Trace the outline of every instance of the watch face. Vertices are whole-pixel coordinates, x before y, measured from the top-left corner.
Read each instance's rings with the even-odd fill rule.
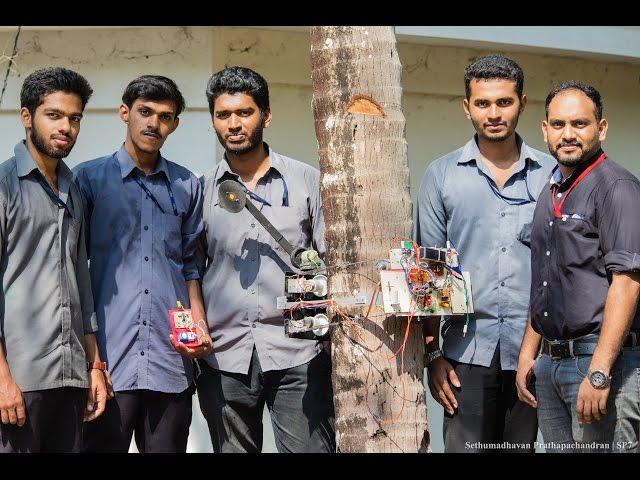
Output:
[[[599,371],[595,371],[591,373],[590,377],[590,381],[591,385],[595,388],[602,388],[606,386],[608,382],[607,383],[608,379],[607,377],[603,372]]]

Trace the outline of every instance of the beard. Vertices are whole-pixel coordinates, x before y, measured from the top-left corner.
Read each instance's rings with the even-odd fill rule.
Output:
[[[585,149],[584,145],[578,142],[572,143],[559,143],[554,148],[550,146],[549,150],[551,154],[557,161],[561,165],[565,167],[572,168],[577,166],[587,160],[599,149],[599,145],[595,142],[591,143]],[[580,149],[573,153],[563,154],[559,153],[560,148],[567,145],[572,145]]]
[[[471,120],[474,128],[478,135],[478,137],[491,142],[496,142],[496,143],[504,141],[511,136],[514,132],[517,126],[517,117],[512,125],[507,125],[507,128],[504,132],[495,134],[487,134],[484,129],[482,124],[477,122],[472,118]]]
[[[263,140],[263,126],[259,125],[254,130],[243,145],[235,145],[228,143],[222,135],[216,131],[216,134],[220,143],[224,147],[227,152],[237,155],[242,155],[250,152],[262,146]]]
[[[56,147],[46,143],[45,139],[38,131],[34,122],[32,125],[30,136],[31,141],[35,148],[41,153],[49,157],[59,160],[67,157],[75,144],[75,140],[70,140],[69,144],[65,147]]]

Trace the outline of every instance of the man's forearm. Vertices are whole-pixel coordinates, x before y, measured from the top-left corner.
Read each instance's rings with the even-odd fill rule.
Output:
[[[0,343],[0,378],[7,378],[11,376],[10,371],[1,342]]]
[[[612,281],[607,294],[601,329],[597,345],[590,366],[590,370],[601,370],[608,373],[619,354],[624,340],[627,335],[632,324],[640,294],[640,273],[613,274]]]
[[[95,333],[84,334],[85,342],[85,350],[86,358],[87,362],[100,362],[99,350],[97,345],[97,341]]]
[[[529,311],[527,324],[524,336],[521,345],[519,353],[519,358],[527,358],[529,359],[534,358],[537,356],[540,346],[541,339],[541,335],[536,332],[533,328],[531,324],[531,315]]]
[[[431,316],[429,317],[424,317],[422,323],[423,331],[423,335],[425,343],[425,348],[427,352],[432,352],[439,349],[439,339],[440,321],[440,317]]]
[[[199,280],[190,280],[186,282],[188,292],[190,308],[192,312],[192,317],[196,322],[201,320],[206,321],[206,313],[200,287]]]

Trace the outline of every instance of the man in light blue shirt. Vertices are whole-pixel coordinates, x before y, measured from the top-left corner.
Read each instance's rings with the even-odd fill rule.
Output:
[[[502,444],[505,450],[533,451],[537,432],[536,411],[518,400],[515,381],[518,353],[527,320],[530,283],[530,236],[532,217],[538,195],[547,181],[554,164],[553,158],[526,145],[515,130],[527,99],[523,92],[524,75],[520,67],[510,59],[496,54],[476,59],[466,67],[464,110],[477,132],[465,146],[434,161],[425,172],[418,195],[417,238],[421,246],[444,246],[448,240],[457,250],[462,268],[470,272],[475,313],[468,320],[464,317],[449,317],[442,326],[443,350],[439,349],[439,321],[433,318],[425,319],[424,327],[426,343],[429,384],[432,396],[445,408],[444,435],[446,452],[482,451],[490,448],[480,444]]]
[[[87,239],[95,306],[100,332],[98,336],[99,349],[111,372],[115,397],[109,401],[103,420],[85,429],[85,446],[88,451],[127,452],[134,430],[138,449],[142,452],[185,452],[192,412],[191,399],[194,388],[192,358],[209,354],[211,343],[206,326],[195,258],[195,242],[202,229],[202,196],[200,182],[186,168],[165,159],[159,152],[166,138],[178,127],[178,117],[184,108],[184,100],[175,83],[166,77],[146,75],[133,80],[125,89],[119,114],[127,126],[127,137],[121,148],[113,154],[81,164],[75,168],[75,180],[82,194],[88,226]],[[191,304],[194,319],[200,322],[201,346],[191,350],[170,337],[169,309],[175,308],[178,300],[188,309]]]

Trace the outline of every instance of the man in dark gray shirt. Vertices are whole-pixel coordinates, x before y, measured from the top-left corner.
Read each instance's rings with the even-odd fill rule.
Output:
[[[202,372],[197,381],[200,405],[208,423],[215,452],[260,452],[262,445],[262,416],[265,402],[270,410],[277,449],[282,452],[331,452],[335,450],[330,360],[319,341],[286,337],[281,312],[276,307],[276,297],[284,294],[284,271],[293,270],[288,256],[246,210],[236,213],[226,212],[218,203],[218,184],[227,179],[236,181],[245,189],[248,198],[295,247],[311,247],[324,255],[323,222],[319,189],[319,170],[274,152],[263,140],[263,131],[271,122],[267,82],[259,74],[247,68],[231,67],[214,74],[207,84],[207,95],[214,129],[225,150],[225,157],[205,178],[203,215],[207,264],[202,283],[207,320],[213,341],[213,352],[205,361],[199,360]]]
[[[602,148],[609,124],[602,114],[602,101],[597,89],[578,82],[569,81],[554,87],[546,99],[546,118],[541,127],[549,149],[558,162],[548,186],[543,190],[534,214],[532,234],[532,273],[530,319],[519,355],[517,383],[520,398],[536,409],[547,452],[569,452],[638,451],[640,419],[640,391],[638,380],[640,361],[640,312],[637,308],[640,297],[640,180],[609,158]],[[536,398],[526,387],[535,373]],[[541,341],[540,356],[536,357]]]
[[[62,159],[70,153],[78,135],[83,111],[92,91],[86,79],[75,72],[61,68],[45,68],[28,75],[22,86],[20,116],[26,132],[26,140],[15,145],[15,156],[0,165],[0,273],[3,285],[2,308],[0,322],[0,452],[78,452],[81,446],[83,421],[92,421],[103,413],[107,396],[104,373],[105,365],[100,361],[95,334],[97,326],[93,305],[84,237],[83,210],[79,192],[73,183],[71,172]]]

